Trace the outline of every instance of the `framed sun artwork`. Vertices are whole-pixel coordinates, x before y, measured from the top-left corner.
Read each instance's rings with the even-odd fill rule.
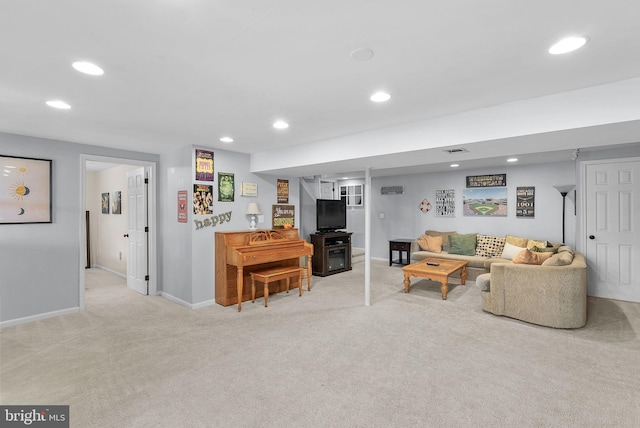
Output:
[[[52,160],[4,156],[0,155],[0,168],[3,172],[0,176],[0,224],[48,223],[52,223]]]

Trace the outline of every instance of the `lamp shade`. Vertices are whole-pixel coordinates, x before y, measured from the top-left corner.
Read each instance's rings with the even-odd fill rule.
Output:
[[[575,185],[555,185],[554,188],[556,188],[563,196],[567,195],[567,193],[574,189]]]
[[[253,202],[250,202],[247,207],[247,209],[246,214],[255,215],[261,214],[257,203]]]

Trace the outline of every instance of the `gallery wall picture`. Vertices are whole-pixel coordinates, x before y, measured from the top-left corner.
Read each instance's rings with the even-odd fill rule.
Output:
[[[4,171],[0,178],[0,224],[45,223],[52,223],[52,161],[46,159],[0,156],[0,167]]]
[[[188,217],[188,212],[187,208],[188,200],[188,190],[179,190],[178,193],[177,198],[178,210],[177,219],[179,223],[187,223]]]
[[[283,228],[287,225],[291,225],[292,228],[295,224],[294,222],[295,214],[295,205],[272,205],[272,228]]]
[[[492,216],[496,217],[503,216],[507,216],[507,187],[494,188],[470,188],[463,190],[463,216]]]
[[[244,196],[250,196],[254,197],[257,196],[257,183],[242,182],[241,185],[241,195]]]
[[[112,213],[115,214],[121,214],[121,191],[117,191],[115,192],[114,192],[112,197],[113,201],[112,208]]]
[[[101,194],[101,200],[102,214],[109,214],[110,200],[110,193],[106,192]]]
[[[285,204],[289,203],[289,180],[283,179],[277,179],[277,204]]]
[[[489,175],[469,176],[466,177],[466,188],[489,187],[503,187],[507,186],[506,178],[506,174],[493,174]]]
[[[204,184],[194,184],[193,205],[193,215],[204,215],[213,213],[213,198],[212,194],[213,190],[213,186]]]
[[[521,187],[516,187],[516,217],[526,217],[531,218],[535,217],[535,187],[533,186]]]
[[[214,181],[214,152],[204,150],[196,149],[195,152],[195,180],[200,181]]]
[[[455,189],[449,189],[447,190],[436,190],[435,211],[435,216],[444,217],[455,217]]]
[[[234,173],[224,173],[220,172],[222,173],[218,173],[218,201],[223,202],[233,202],[235,194]]]

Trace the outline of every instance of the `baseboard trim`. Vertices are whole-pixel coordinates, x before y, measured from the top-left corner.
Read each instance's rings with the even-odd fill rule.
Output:
[[[165,292],[161,292],[160,295],[168,300],[186,307],[190,309],[197,309],[215,304],[215,300],[210,300],[193,304],[192,304]]]
[[[34,315],[0,322],[0,329],[17,325],[24,324],[54,317],[76,313],[80,311],[80,307],[71,308]]]
[[[127,278],[126,274],[123,274],[119,272],[113,270],[100,265],[93,265],[92,268],[94,268],[107,271],[113,274],[121,277],[126,279]]]

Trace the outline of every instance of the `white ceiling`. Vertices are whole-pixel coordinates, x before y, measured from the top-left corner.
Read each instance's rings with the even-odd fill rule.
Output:
[[[91,0],[6,0],[0,6],[0,131],[158,154],[191,144],[252,154],[266,153],[276,157],[300,145],[316,150],[328,140],[546,96],[584,89],[640,77],[640,3],[626,0],[565,0],[559,1],[467,0],[444,2],[421,0],[325,0],[317,2],[285,0]],[[318,163],[288,164],[276,171],[280,174],[312,175],[362,169],[374,165],[392,165],[378,168],[380,174],[411,171],[433,163],[435,169],[450,162],[437,156],[416,156],[415,150],[402,154],[403,141],[397,141],[397,153],[367,153],[344,164]],[[602,123],[617,138],[604,136],[602,143],[583,148],[592,151],[606,145],[637,143],[640,117],[637,106]],[[584,133],[558,140],[552,157],[530,149],[518,150],[515,145],[532,141],[511,141],[510,149],[525,162],[564,160],[573,153]],[[561,57],[546,53],[550,45],[566,35],[587,35],[591,41],[582,49]],[[500,139],[486,141],[469,137],[471,157],[483,158],[476,166],[501,161],[483,154],[483,145],[500,147]],[[97,77],[80,74],[70,66],[74,60],[92,61],[104,68],[105,75]],[[377,105],[367,99],[376,90],[386,90],[393,96],[389,102]],[[54,110],[44,104],[49,99],[62,99],[73,106],[69,111]],[[361,48],[371,49],[375,55],[368,61],[353,60],[350,53]],[[290,122],[290,129],[276,131],[271,125],[277,118]],[[229,145],[218,141],[225,134],[236,140]],[[430,142],[430,152],[443,152]],[[542,129],[535,134],[549,136]]]

